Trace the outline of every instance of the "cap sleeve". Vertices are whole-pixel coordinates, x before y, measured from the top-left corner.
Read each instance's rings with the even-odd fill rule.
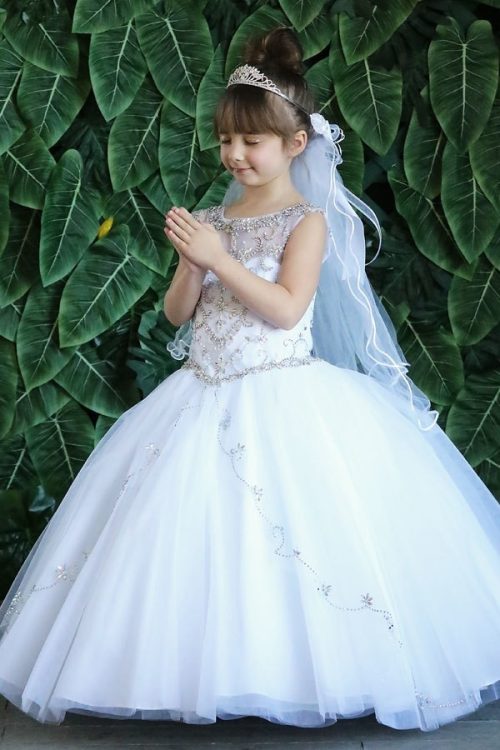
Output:
[[[329,245],[328,238],[329,240],[328,223],[326,213],[323,208],[314,206],[308,206],[304,213],[298,216],[292,216],[293,219],[290,231],[290,234],[300,222],[304,217],[313,212],[317,212],[321,213],[324,217],[325,221],[327,225],[327,230],[323,255],[322,263],[326,260],[329,255]]]

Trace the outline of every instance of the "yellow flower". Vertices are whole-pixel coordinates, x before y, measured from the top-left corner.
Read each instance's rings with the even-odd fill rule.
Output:
[[[105,219],[100,226],[98,231],[97,236],[100,239],[108,235],[113,225],[113,221],[114,221],[113,217],[108,217],[110,218]]]

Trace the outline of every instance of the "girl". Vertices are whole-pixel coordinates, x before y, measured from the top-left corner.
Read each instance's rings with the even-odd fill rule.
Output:
[[[301,48],[291,30],[277,29],[248,45],[245,64],[234,71],[215,114],[222,162],[235,178],[224,204],[193,212],[174,207],[167,216],[166,231],[179,255],[178,269],[165,298],[165,315],[180,328],[169,350],[178,359],[189,353],[182,367],[118,419],[93,451],[22,567],[0,609],[0,691],[37,721],[60,723],[67,712],[203,723],[255,714],[276,723],[318,727],[374,712],[378,721],[394,728],[432,730],[500,696],[500,510],[495,499],[436,423],[426,398],[407,377],[401,355],[360,263],[360,222],[350,204],[356,202],[336,174],[341,133],[316,113],[301,71]]]

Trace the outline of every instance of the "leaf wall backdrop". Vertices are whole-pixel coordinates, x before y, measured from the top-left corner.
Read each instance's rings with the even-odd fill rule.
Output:
[[[177,255],[163,233],[164,215],[173,204],[193,209],[220,203],[231,176],[220,166],[218,145],[212,130],[212,112],[248,36],[284,24],[295,28],[303,46],[308,78],[322,113],[345,129],[343,176],[348,187],[371,204],[383,224],[383,251],[367,272],[393,320],[413,378],[440,412],[440,424],[493,492],[500,496],[500,107],[497,38],[494,31],[500,0],[479,3],[456,0],[314,0],[262,2],[247,0],[118,0],[0,0],[0,588],[4,591],[86,459],[113,421],[179,366],[164,349],[176,331],[163,315],[163,297],[175,270]],[[375,239],[367,226],[370,258]]]

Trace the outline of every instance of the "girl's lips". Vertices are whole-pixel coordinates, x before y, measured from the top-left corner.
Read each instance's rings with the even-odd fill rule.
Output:
[[[235,168],[235,170],[234,171],[238,173],[248,171],[252,168]]]

